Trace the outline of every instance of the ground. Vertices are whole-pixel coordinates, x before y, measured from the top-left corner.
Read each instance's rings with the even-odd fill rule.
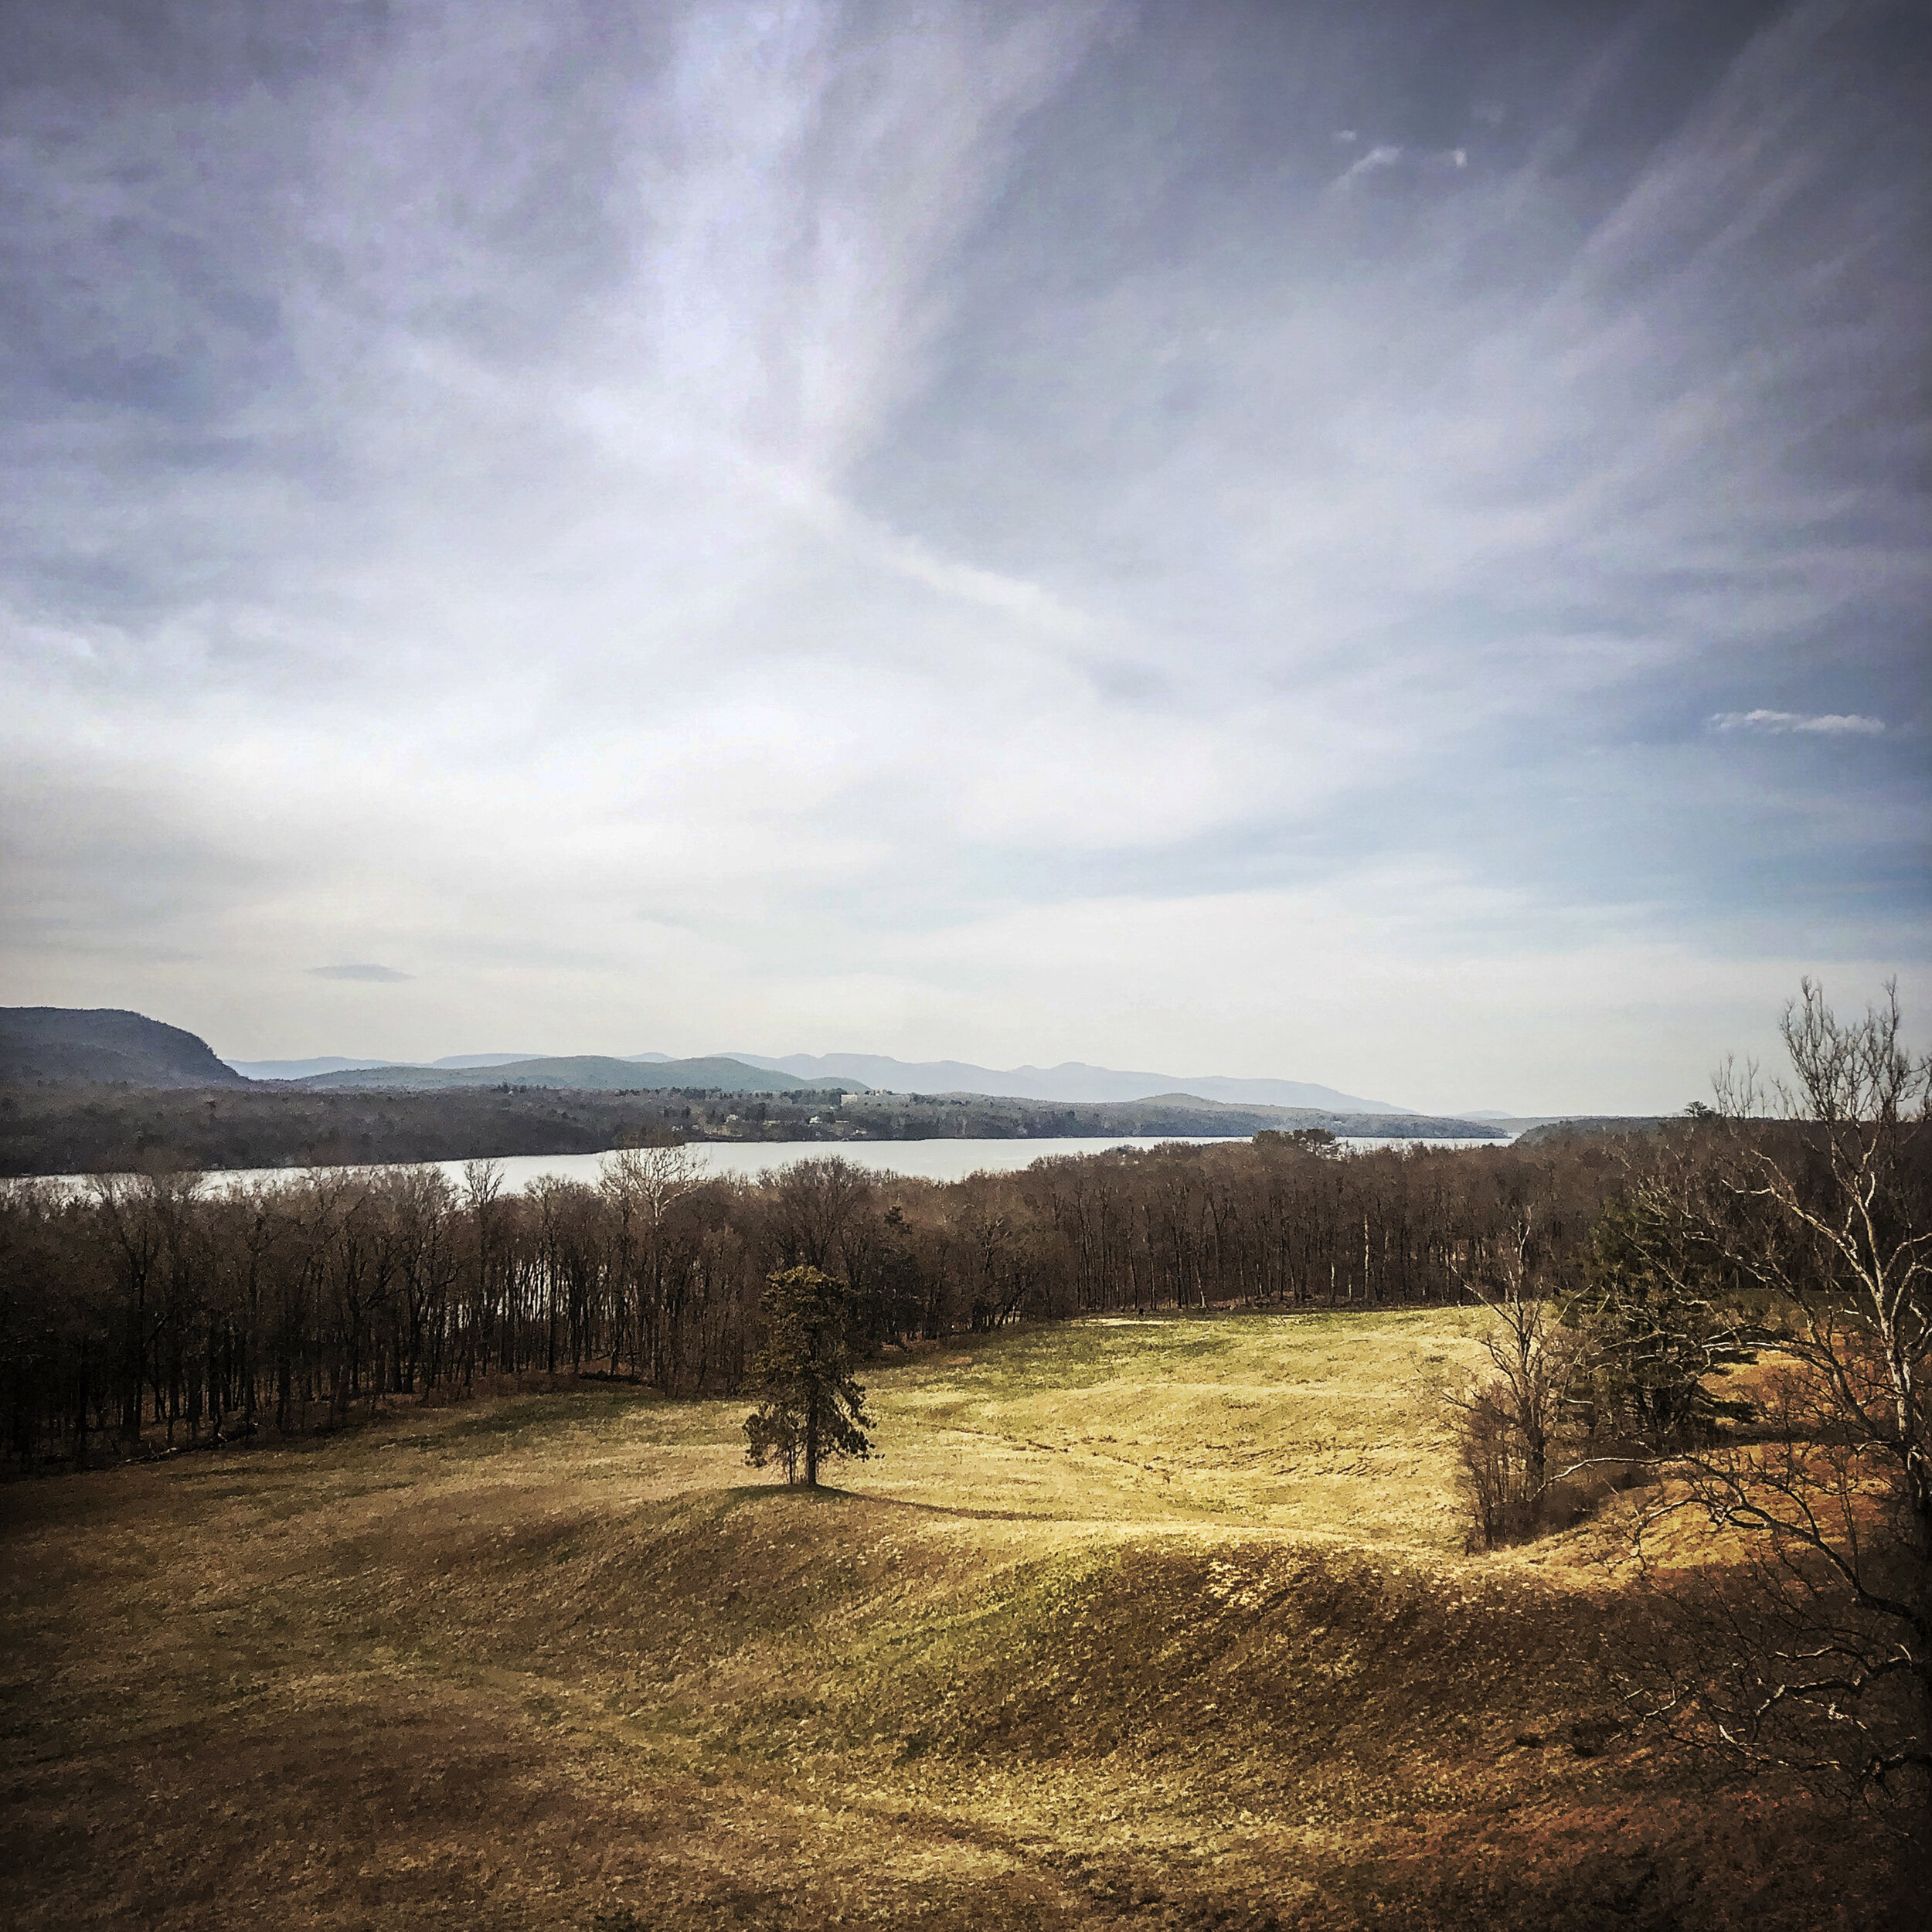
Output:
[[[1665,1757],[1619,1729],[1597,1661],[1630,1606],[1590,1557],[1589,1526],[1526,1552],[1468,1556],[1434,1390],[1473,1347],[1470,1311],[1117,1319],[1012,1332],[876,1367],[869,1375],[881,1457],[836,1469],[835,1492],[791,1492],[743,1468],[741,1401],[679,1404],[609,1384],[429,1410],[400,1403],[366,1427],[295,1447],[185,1454],[157,1464],[10,1485],[1,1589],[5,1746],[0,1921],[21,1927],[575,1928],[1145,1927],[1863,1928],[1913,1924],[1895,1852],[1869,1821]]]

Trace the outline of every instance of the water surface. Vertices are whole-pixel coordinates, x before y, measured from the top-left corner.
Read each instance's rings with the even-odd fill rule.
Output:
[[[956,1180],[973,1172],[1016,1171],[1049,1157],[1090,1155],[1121,1148],[1148,1148],[1168,1144],[1173,1136],[1048,1138],[947,1138],[916,1141],[719,1142],[693,1143],[680,1150],[703,1175],[750,1179],[802,1160],[835,1157],[874,1172],[941,1181]],[[520,1192],[539,1179],[551,1178],[596,1183],[614,1155],[600,1152],[495,1157],[506,1192]],[[290,1167],[225,1171],[209,1175],[211,1184],[237,1187],[259,1180],[291,1181],[320,1170]],[[1507,1141],[1430,1140],[1396,1142],[1383,1138],[1344,1137],[1340,1144],[1351,1153],[1416,1145],[1453,1148],[1508,1145]],[[435,1166],[460,1186],[467,1162],[455,1159],[418,1164],[384,1164],[371,1171],[386,1172],[409,1165]],[[1202,1140],[1246,1140],[1247,1136],[1188,1137],[1185,1145]],[[53,1177],[77,1185],[84,1176]]]

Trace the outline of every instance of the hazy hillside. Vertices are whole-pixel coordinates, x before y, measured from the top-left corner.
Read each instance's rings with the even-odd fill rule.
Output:
[[[753,1066],[787,1072],[812,1079],[845,1078],[893,1091],[927,1094],[964,1093],[1067,1102],[1130,1101],[1179,1092],[1237,1105],[1276,1106],[1362,1113],[1394,1113],[1405,1111],[1389,1103],[1350,1095],[1319,1084],[1283,1080],[1123,1071],[1071,1061],[1046,1069],[1029,1066],[1002,1070],[959,1062],[906,1063],[889,1056],[862,1053],[797,1054],[774,1058],[737,1052],[732,1056]]]
[[[660,1090],[688,1089],[732,1093],[770,1093],[859,1087],[858,1081],[811,1081],[784,1072],[760,1069],[723,1056],[648,1063],[601,1056],[569,1056],[485,1065],[423,1066],[401,1065],[349,1069],[316,1074],[299,1083],[306,1087],[436,1090],[447,1088],[509,1085],[583,1090]]]
[[[243,1080],[195,1034],[126,1010],[23,1007],[0,1009],[0,1084],[94,1083],[166,1088],[240,1086]]]

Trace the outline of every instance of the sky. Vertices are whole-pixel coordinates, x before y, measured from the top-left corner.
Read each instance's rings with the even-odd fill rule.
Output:
[[[0,1002],[129,1007],[195,1030],[226,1055],[864,1051],[1004,1066],[1063,1061],[1307,1080],[1419,1107],[1655,1111],[1700,1098],[1727,1052],[1776,1059],[1776,1017],[1806,973],[1854,1010],[1896,975],[1917,1039],[1928,1019],[1927,645],[1930,20],[1917,4],[1379,0],[1376,6],[979,0],[705,5],[15,2],[0,119]]]

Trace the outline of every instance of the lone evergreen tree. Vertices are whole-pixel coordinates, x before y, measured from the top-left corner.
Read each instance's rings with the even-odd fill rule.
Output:
[[[869,1457],[872,1422],[863,1410],[864,1389],[852,1378],[845,1289],[817,1268],[801,1265],[769,1276],[760,1304],[765,1338],[753,1360],[750,1384],[760,1405],[745,1421],[748,1464],[761,1468],[774,1458],[783,1462],[788,1481],[817,1487],[821,1464],[830,1456]]]

